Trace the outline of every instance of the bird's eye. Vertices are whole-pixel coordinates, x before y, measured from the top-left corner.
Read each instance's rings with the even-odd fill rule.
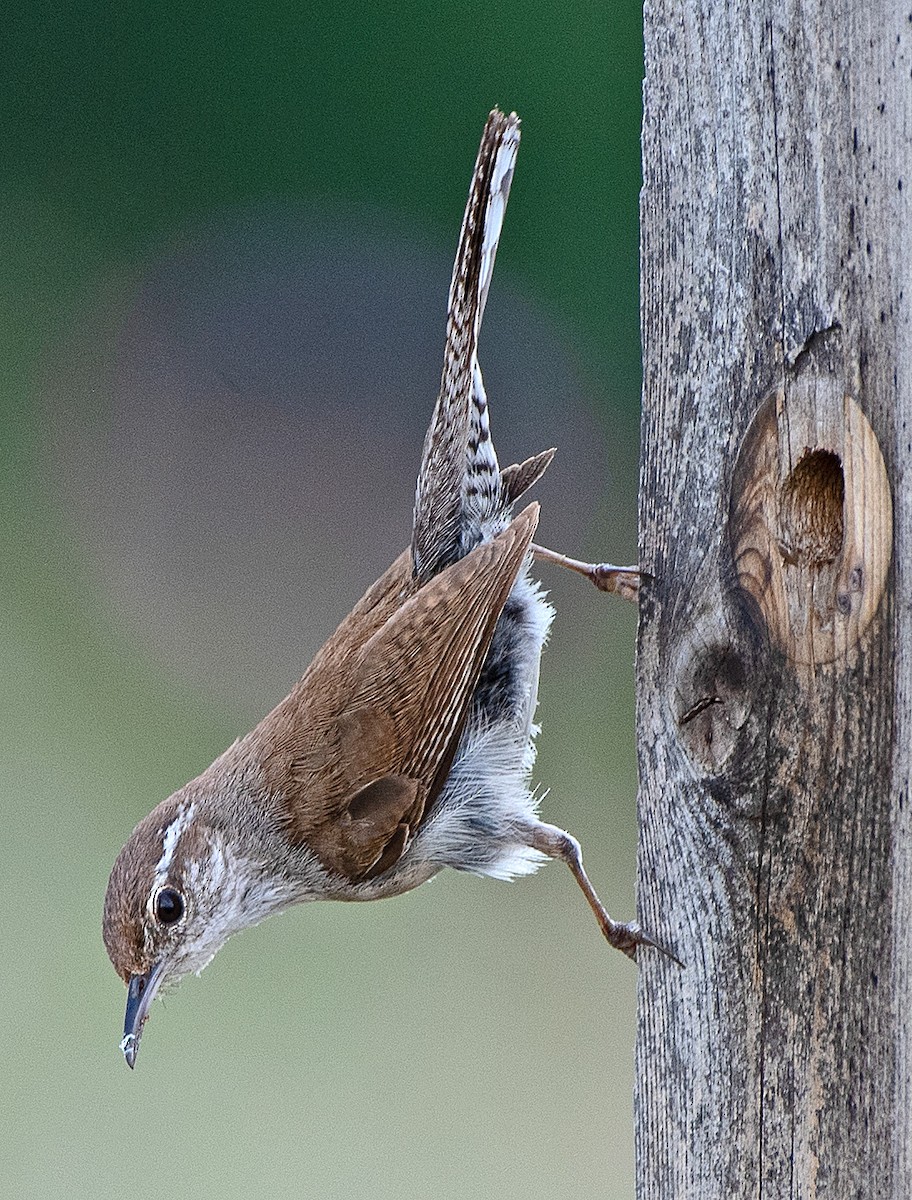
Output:
[[[184,901],[180,893],[174,888],[166,887],[159,892],[155,900],[155,912],[158,920],[167,925],[174,924],[184,915]]]

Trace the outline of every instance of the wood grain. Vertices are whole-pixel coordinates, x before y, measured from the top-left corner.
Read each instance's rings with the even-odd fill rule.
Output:
[[[637,1057],[637,1195],[642,1198],[890,1198],[912,1196],[912,831],[909,814],[912,680],[912,582],[907,548],[912,527],[912,321],[909,308],[912,103],[912,10],[879,0],[864,5],[841,0],[654,0],[646,5],[642,220],[642,310],[644,359],[641,563],[651,577],[642,590],[638,659],[638,736],[640,771],[639,919],[679,953],[685,968],[642,956]]]

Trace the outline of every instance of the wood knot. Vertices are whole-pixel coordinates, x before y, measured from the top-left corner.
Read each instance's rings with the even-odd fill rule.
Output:
[[[787,398],[780,391],[763,402],[744,440],[735,469],[729,508],[729,542],[739,585],[755,603],[770,638],[794,663],[811,666],[845,659],[872,622],[884,592],[892,549],[892,499],[884,461],[875,435],[859,405],[830,377],[808,372],[792,380]]]
[[[738,736],[751,710],[749,680],[751,673],[741,654],[727,637],[724,623],[720,624],[717,611],[693,619],[679,649],[674,674],[675,688],[672,705],[679,736],[697,768],[711,775],[719,774],[725,767],[737,743]]]

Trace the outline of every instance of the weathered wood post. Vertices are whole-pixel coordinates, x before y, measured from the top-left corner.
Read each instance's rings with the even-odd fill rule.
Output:
[[[639,874],[641,920],[677,950],[685,967],[643,954],[639,998],[637,1126],[638,1196],[643,1200],[691,1198],[912,1198],[912,555],[912,211],[912,5],[887,0],[647,0],[642,241],[644,365],[641,561],[654,578],[644,590],[638,656],[641,836]]]

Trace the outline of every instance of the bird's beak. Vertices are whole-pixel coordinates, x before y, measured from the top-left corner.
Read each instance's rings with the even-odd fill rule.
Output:
[[[155,963],[146,974],[131,976],[129,980],[124,1030],[124,1036],[120,1045],[128,1066],[133,1070],[138,1052],[143,1026],[149,1014],[150,1005],[158,990],[164,974],[164,962]]]

